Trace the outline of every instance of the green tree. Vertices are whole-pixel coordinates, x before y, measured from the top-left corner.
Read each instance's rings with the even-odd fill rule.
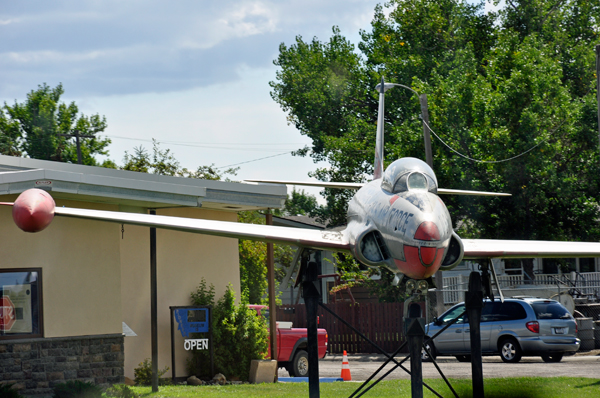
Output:
[[[317,215],[320,207],[315,196],[310,194],[303,190],[296,190],[294,186],[292,192],[288,196],[284,204],[284,208],[280,210],[278,209],[274,210],[273,214],[280,217],[293,216],[301,215],[302,216],[311,216],[313,217]]]
[[[123,159],[124,165],[120,167],[123,170],[141,172],[161,175],[165,175],[208,180],[220,180],[227,175],[235,175],[240,168],[229,168],[222,171],[217,168],[213,164],[209,166],[200,166],[195,170],[191,170],[181,167],[179,162],[170,149],[161,149],[160,144],[157,140],[153,139],[153,146],[152,155],[142,146],[134,147],[132,155],[126,151]],[[229,177],[224,179],[229,182]]]
[[[268,282],[267,277],[266,252],[266,243],[257,241],[245,240],[239,239],[240,279],[242,293],[248,300],[252,304],[264,304],[263,296],[267,291]],[[264,216],[255,211],[238,212],[238,221],[243,223],[258,224],[265,224]]]
[[[228,379],[248,380],[249,376],[251,360],[264,358],[267,351],[267,326],[264,318],[258,316],[256,312],[248,308],[248,301],[243,297],[239,304],[235,306],[235,295],[230,284],[226,289],[225,294],[215,303],[214,285],[207,286],[206,281],[202,279],[197,290],[191,294],[192,304],[202,306],[213,305],[213,339],[215,371],[224,374]],[[210,363],[208,350],[194,351],[192,359],[188,361],[188,371],[199,377],[213,377],[210,373]],[[199,333],[197,338],[206,337]]]
[[[244,240],[239,240],[240,266],[240,277],[243,296],[252,304],[268,304],[266,296],[268,284],[267,277],[266,248],[266,243],[258,241]],[[274,244],[275,281],[280,283],[285,275],[284,267],[288,266],[292,263],[294,250],[288,245],[280,245]],[[264,214],[257,211],[247,211],[238,213],[238,221],[245,223],[264,225],[266,222]]]
[[[0,108],[0,154],[12,156],[21,156],[22,152],[19,146],[20,128],[18,121],[10,119],[4,112],[5,112],[4,108]]]
[[[0,115],[0,153],[16,156],[24,155],[37,159],[74,163],[78,162],[77,148],[74,137],[68,137],[77,133],[82,136],[89,136],[93,138],[81,138],[82,163],[88,165],[100,165],[94,155],[108,155],[107,147],[111,141],[96,136],[107,128],[106,118],[98,115],[87,116],[80,114],[77,105],[73,101],[69,105],[59,101],[64,91],[61,83],[53,89],[44,83],[27,95],[27,99],[23,103],[15,102],[12,106],[5,103]],[[112,167],[112,162],[107,161],[105,166]]]
[[[397,0],[376,8],[371,31],[363,33],[357,52],[335,27],[330,40],[305,42],[299,36],[291,46],[281,45],[279,57],[273,62],[279,67],[276,81],[271,83],[273,97],[288,114],[288,120],[313,141],[310,155],[319,160],[327,159],[332,167],[315,170],[314,175],[322,180],[365,181],[372,173],[377,111],[377,94],[374,89],[382,75],[389,81],[406,84],[428,95],[431,127],[448,145],[468,157],[489,162],[504,160],[536,147],[532,152],[508,162],[482,163],[460,157],[438,141],[434,142],[434,165],[441,187],[503,191],[513,194],[510,198],[445,197],[459,233],[467,237],[586,240],[599,238],[597,193],[598,189],[597,121],[595,114],[594,46],[599,34],[596,21],[600,20],[600,5],[578,0],[555,2],[543,0],[511,1],[498,13],[484,14],[481,5],[472,6],[455,0]],[[423,157],[424,150],[418,100],[410,91],[396,88],[386,94],[386,165],[402,156]],[[326,190],[330,226],[343,223],[350,192]]]
[[[594,47],[599,37],[600,3],[581,0],[511,0],[497,13],[483,14],[482,5],[471,5],[455,0],[392,0],[384,7],[377,5],[370,31],[362,31],[358,51],[335,27],[330,40],[305,42],[299,36],[291,46],[281,45],[279,57],[273,62],[279,67],[276,81],[271,82],[273,97],[288,114],[288,120],[312,140],[311,156],[318,160],[328,160],[330,167],[316,170],[313,175],[324,181],[366,181],[372,175],[378,96],[374,88],[383,75],[389,81],[407,85],[428,96],[431,128],[452,150],[438,140],[433,142],[434,166],[441,187],[509,192],[511,198],[444,197],[459,234],[464,237],[519,239],[594,240],[600,239],[598,195],[600,171],[597,144],[597,121]],[[423,157],[424,153],[419,103],[410,91],[395,87],[386,94],[385,133],[385,165],[403,156]],[[342,225],[351,192],[325,189],[329,225]]]

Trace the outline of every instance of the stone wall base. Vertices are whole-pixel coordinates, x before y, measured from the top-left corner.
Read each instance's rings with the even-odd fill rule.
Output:
[[[0,341],[0,383],[12,383],[21,395],[39,398],[53,396],[52,389],[55,385],[71,380],[77,380],[94,383],[103,387],[124,382],[124,337],[120,334],[105,335],[9,340]]]

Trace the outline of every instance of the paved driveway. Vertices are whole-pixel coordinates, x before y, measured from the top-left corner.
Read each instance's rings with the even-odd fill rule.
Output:
[[[511,377],[521,377],[525,376],[544,377],[562,376],[600,378],[600,349],[589,353],[579,353],[573,356],[564,357],[560,363],[544,363],[540,357],[524,357],[518,364],[509,364],[502,362],[499,356],[493,356],[483,357],[483,370],[484,378]],[[380,367],[385,360],[385,356],[375,355],[352,355],[348,358],[353,381],[364,381]],[[471,364],[458,362],[454,357],[439,357],[437,363],[448,378],[471,378]],[[333,355],[319,361],[319,372],[321,377],[339,377],[341,373],[342,355]],[[439,378],[440,375],[432,363],[423,363],[423,378]],[[410,375],[396,368],[386,379],[410,379]],[[279,377],[288,377],[288,373],[280,368]],[[408,359],[403,365],[410,370],[410,361]],[[389,364],[380,375],[392,368]],[[404,357],[397,357],[398,361]]]

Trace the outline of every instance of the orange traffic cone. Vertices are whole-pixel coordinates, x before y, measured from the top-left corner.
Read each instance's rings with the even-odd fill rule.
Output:
[[[343,352],[343,358],[341,374],[341,378],[345,381],[352,381],[349,365],[346,349]]]

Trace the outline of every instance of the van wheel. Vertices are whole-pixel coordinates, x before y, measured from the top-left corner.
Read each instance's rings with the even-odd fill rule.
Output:
[[[499,344],[499,350],[501,358],[504,362],[511,363],[516,363],[520,361],[522,357],[522,351],[518,343],[515,339],[511,338],[504,338]]]
[[[460,362],[471,362],[471,355],[455,355],[456,359]]]
[[[422,348],[421,355],[421,360],[424,362],[432,362],[432,360],[436,359],[437,355],[436,352],[435,347],[432,341],[427,342],[425,345],[429,353],[430,351],[431,357],[428,355],[426,350]]]
[[[553,363],[559,362],[562,360],[563,356],[563,354],[554,354],[552,355],[543,355],[541,356],[544,362],[550,363],[555,362]]]
[[[303,350],[299,350],[295,355],[293,360],[291,364],[290,376],[295,377],[308,377],[308,356],[307,352]]]

